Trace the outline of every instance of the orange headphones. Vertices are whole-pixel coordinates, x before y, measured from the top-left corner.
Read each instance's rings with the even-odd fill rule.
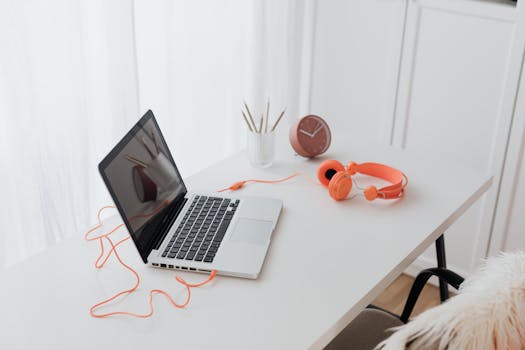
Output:
[[[392,184],[378,189],[374,186],[370,186],[364,189],[363,193],[366,199],[371,201],[377,198],[386,199],[396,199],[403,196],[404,190],[408,183],[408,179],[404,173],[394,168],[382,164],[369,162],[358,164],[354,162],[350,162],[345,168],[339,161],[333,160],[325,160],[319,167],[317,173],[318,178],[322,185],[328,187],[329,195],[335,200],[339,201],[345,199],[350,192],[353,186],[352,176],[357,173],[366,175],[382,179]]]

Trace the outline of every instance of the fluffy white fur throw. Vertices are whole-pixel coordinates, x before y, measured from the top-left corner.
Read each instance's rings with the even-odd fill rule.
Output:
[[[525,349],[525,252],[518,251],[511,253],[504,253],[486,260],[481,268],[461,285],[458,295],[453,297],[446,302],[421,314],[405,325],[397,328],[396,332],[384,342],[378,345],[378,349],[389,350],[406,349],[406,344],[410,343],[409,349],[423,349],[438,345],[439,349],[455,350],[474,349],[478,350],[489,349],[500,350]]]

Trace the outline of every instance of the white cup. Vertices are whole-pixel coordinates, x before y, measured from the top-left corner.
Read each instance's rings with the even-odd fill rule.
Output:
[[[255,167],[262,168],[268,167],[272,165],[274,158],[274,132],[262,133],[257,133],[248,131],[247,136],[247,152],[249,161],[251,165]]]

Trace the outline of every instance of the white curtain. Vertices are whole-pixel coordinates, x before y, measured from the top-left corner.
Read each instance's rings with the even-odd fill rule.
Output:
[[[291,116],[298,113],[302,47],[301,27],[305,4],[299,1],[211,0],[194,1],[142,0],[80,0],[1,0],[0,5],[0,179],[2,198],[0,212],[0,268],[11,265],[67,237],[80,235],[85,228],[93,224],[97,208],[111,201],[97,171],[98,162],[148,108],[154,111],[184,177],[244,147],[245,130],[239,113],[243,97],[256,109],[262,110],[268,96],[275,109],[287,106]]]

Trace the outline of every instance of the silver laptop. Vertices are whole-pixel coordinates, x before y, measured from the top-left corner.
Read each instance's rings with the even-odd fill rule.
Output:
[[[256,279],[260,273],[282,206],[282,201],[273,198],[231,196],[214,193],[195,193],[187,190],[152,112],[148,111],[100,163],[99,170],[140,255],[145,263],[153,267],[201,272],[216,270],[218,274]]]

